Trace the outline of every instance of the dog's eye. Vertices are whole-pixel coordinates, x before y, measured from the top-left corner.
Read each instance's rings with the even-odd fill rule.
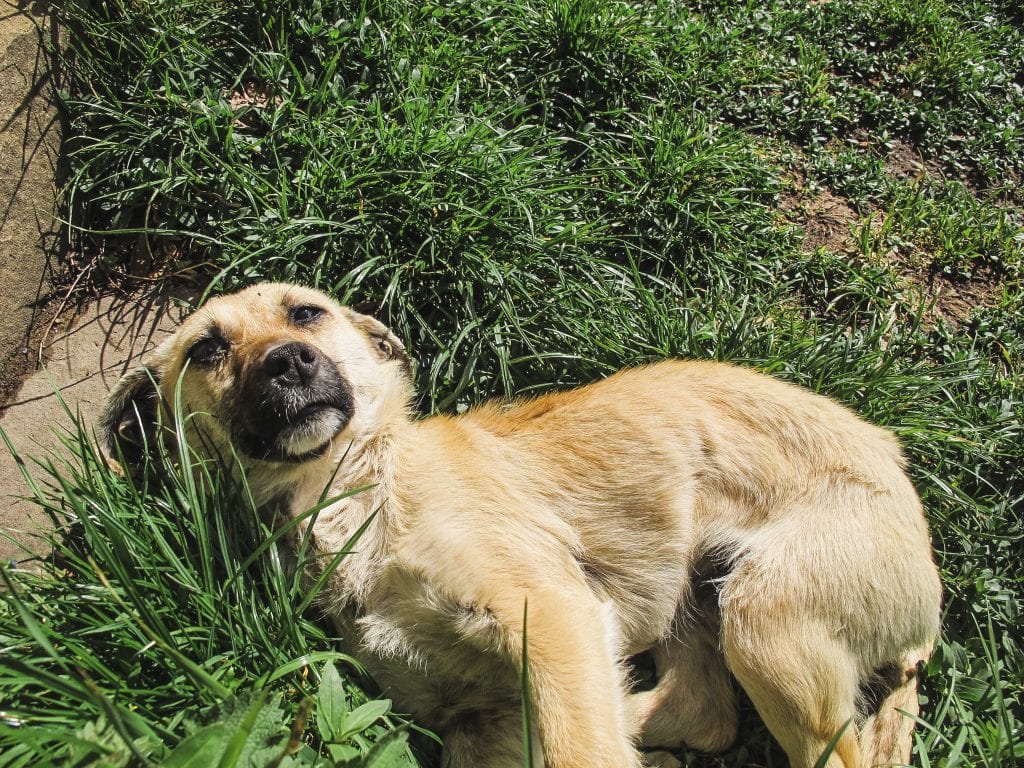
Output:
[[[324,314],[325,310],[319,307],[311,305],[304,305],[289,308],[289,319],[292,324],[298,326],[304,326],[313,322],[319,318]]]
[[[219,336],[210,336],[199,340],[190,347],[187,356],[189,360],[198,365],[211,365],[219,361],[226,356],[230,346],[228,341]]]

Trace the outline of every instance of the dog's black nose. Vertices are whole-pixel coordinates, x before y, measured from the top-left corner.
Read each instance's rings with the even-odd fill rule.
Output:
[[[319,366],[320,356],[314,348],[306,344],[298,342],[282,344],[271,349],[265,353],[262,363],[263,370],[270,380],[280,385],[287,386],[309,385],[313,381]]]

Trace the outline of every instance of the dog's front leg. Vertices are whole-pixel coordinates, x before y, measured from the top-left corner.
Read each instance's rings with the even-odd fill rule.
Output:
[[[511,633],[511,650],[527,660],[529,695],[537,733],[540,739],[546,768],[638,768],[641,764],[625,712],[625,691],[624,674],[616,658],[615,629],[611,615],[584,585],[566,588],[528,587],[523,591],[505,590],[502,598],[491,602],[490,609]],[[523,637],[527,640],[524,654],[522,643]]]

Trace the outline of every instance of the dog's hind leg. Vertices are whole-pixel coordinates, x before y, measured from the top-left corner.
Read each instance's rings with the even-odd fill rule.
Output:
[[[858,676],[855,663],[845,645],[818,620],[787,609],[785,605],[765,605],[760,601],[744,601],[743,605],[725,603],[723,607],[723,649],[729,667],[752,701],[765,723],[787,754],[792,768],[811,768],[827,750],[831,741],[842,731],[826,763],[829,768],[866,768],[857,739],[856,711]]]
[[[871,711],[861,729],[860,741],[862,750],[869,764],[886,766],[907,764],[911,756],[915,718],[919,711],[918,680],[918,665],[927,660],[931,650],[930,646],[911,651],[899,663],[890,666],[885,682],[890,686],[888,691]]]
[[[641,734],[643,746],[676,748],[685,745],[705,752],[716,752],[727,748],[735,739],[737,732],[737,708],[735,692],[720,648],[717,621],[697,624],[687,624],[678,637],[669,637],[652,649],[656,670],[657,684],[653,689],[632,694],[627,700],[631,715]]]

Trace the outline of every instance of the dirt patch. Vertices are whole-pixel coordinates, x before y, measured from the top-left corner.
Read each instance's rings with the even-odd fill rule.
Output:
[[[941,165],[933,160],[925,160],[921,154],[910,145],[898,139],[893,142],[892,147],[885,161],[886,172],[890,175],[902,179],[916,179],[924,177],[940,179],[944,176]]]
[[[803,207],[805,236],[803,246],[806,251],[813,251],[823,247],[838,253],[853,251],[855,246],[852,228],[860,220],[860,216],[846,201],[826,189],[816,196],[807,201]]]
[[[931,320],[942,318],[954,325],[958,326],[966,322],[973,311],[979,307],[993,307],[998,305],[1002,294],[1003,280],[992,268],[986,267],[977,272],[969,281],[954,282],[940,273],[932,277],[927,286],[929,298],[934,297],[935,303],[931,311]]]
[[[790,180],[790,191],[781,198],[780,207],[787,221],[804,229],[802,248],[807,253],[812,253],[821,248],[840,254],[853,252],[857,249],[852,229],[863,218],[846,200],[826,188],[811,192],[801,176],[793,176]]]
[[[927,306],[922,321],[925,328],[934,327],[939,319],[956,328],[968,322],[972,313],[980,307],[993,307],[999,305],[1002,295],[1003,279],[991,266],[982,266],[968,279],[950,277],[939,269],[930,267],[915,271],[897,260],[890,266],[919,293]]]
[[[59,302],[48,296],[41,297],[30,320],[19,337],[12,336],[13,345],[5,359],[0,362],[0,417],[4,412],[8,403],[12,401],[25,379],[40,368],[44,361],[40,356],[39,350],[45,350],[45,340],[54,327],[58,327],[73,319],[73,313],[65,313],[63,318],[58,317]]]

